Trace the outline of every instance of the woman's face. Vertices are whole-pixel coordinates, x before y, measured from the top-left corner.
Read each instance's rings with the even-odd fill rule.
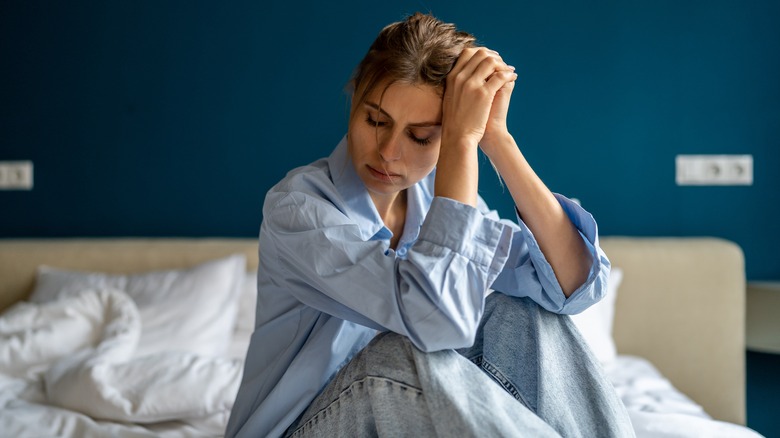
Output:
[[[378,86],[366,96],[364,102],[353,106],[350,118],[348,141],[349,152],[356,171],[374,199],[386,196],[393,196],[418,182],[430,173],[437,163],[441,137],[442,100],[434,87],[426,85],[414,85],[394,83],[385,90],[380,109],[379,102],[384,85]]]

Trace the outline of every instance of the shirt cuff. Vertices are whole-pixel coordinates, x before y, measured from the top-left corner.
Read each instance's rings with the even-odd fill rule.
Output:
[[[563,292],[552,267],[542,252],[532,232],[517,214],[517,219],[524,235],[529,249],[529,253],[543,288],[548,292],[548,298],[554,302],[554,309],[548,309],[558,313],[571,314],[579,313],[597,302],[604,296],[606,288],[601,286],[603,278],[608,276],[610,265],[606,255],[600,250],[598,242],[598,230],[596,222],[592,215],[578,204],[562,195],[555,193],[554,195],[568,217],[577,229],[586,246],[592,261],[587,278],[583,284],[579,287],[567,298]]]
[[[496,275],[503,269],[510,251],[512,236],[512,231],[510,227],[492,219],[487,218],[475,208],[451,199],[442,197],[434,197],[425,220],[420,230],[419,239],[451,250],[474,262],[487,267]]]

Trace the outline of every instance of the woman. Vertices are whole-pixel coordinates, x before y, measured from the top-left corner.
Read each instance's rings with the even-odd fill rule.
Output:
[[[352,76],[352,100],[348,133],[328,158],[294,170],[266,194],[260,236],[257,319],[247,358],[243,380],[227,429],[226,436],[559,436],[633,436],[629,420],[620,402],[566,314],[579,312],[603,297],[610,262],[598,247],[596,225],[591,216],[566,198],[552,194],[530,168],[506,127],[506,115],[517,75],[494,50],[474,46],[474,37],[430,16],[418,13],[383,29]],[[518,223],[499,220],[477,195],[479,148],[489,157],[517,203]]]

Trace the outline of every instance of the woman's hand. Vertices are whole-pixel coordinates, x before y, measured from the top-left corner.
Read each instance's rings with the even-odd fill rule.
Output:
[[[489,148],[501,138],[508,134],[506,123],[506,115],[516,76],[513,67],[506,65],[496,51],[482,47],[465,49],[461,55],[447,78],[447,86],[443,100],[442,147],[459,145],[469,150],[481,144],[483,149]]]
[[[487,140],[498,139],[497,133],[501,130],[502,123],[505,132],[505,116],[512,85],[507,91],[497,96],[498,92],[517,78],[513,68],[506,65],[497,53],[485,48],[471,48],[464,50],[447,78],[446,89],[442,104],[442,132],[434,191],[435,195],[449,198],[473,206],[477,206],[478,178],[479,170],[477,150],[488,134]],[[487,152],[483,144],[483,151]]]
[[[513,142],[506,141],[510,134],[507,127],[507,115],[512,92],[515,86],[515,82],[518,74],[514,74],[514,67],[511,67],[514,75],[513,79],[505,83],[495,94],[486,126],[485,132],[480,142],[480,146],[484,153],[489,157],[493,157],[493,149],[502,144],[509,144]]]

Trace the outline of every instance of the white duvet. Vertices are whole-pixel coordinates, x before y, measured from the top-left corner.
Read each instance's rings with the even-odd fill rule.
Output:
[[[28,437],[39,436],[122,437],[151,436],[216,436],[222,434],[240,382],[243,362],[239,359],[205,357],[173,350],[134,358],[142,327],[138,311],[134,303],[124,292],[108,289],[90,289],[78,294],[42,304],[20,303],[0,316],[0,430],[4,436]]]
[[[678,390],[647,360],[636,356],[621,355],[612,363],[604,367],[607,375],[627,409],[638,438],[761,438],[761,435],[748,428],[735,424],[714,420],[697,404]]]

